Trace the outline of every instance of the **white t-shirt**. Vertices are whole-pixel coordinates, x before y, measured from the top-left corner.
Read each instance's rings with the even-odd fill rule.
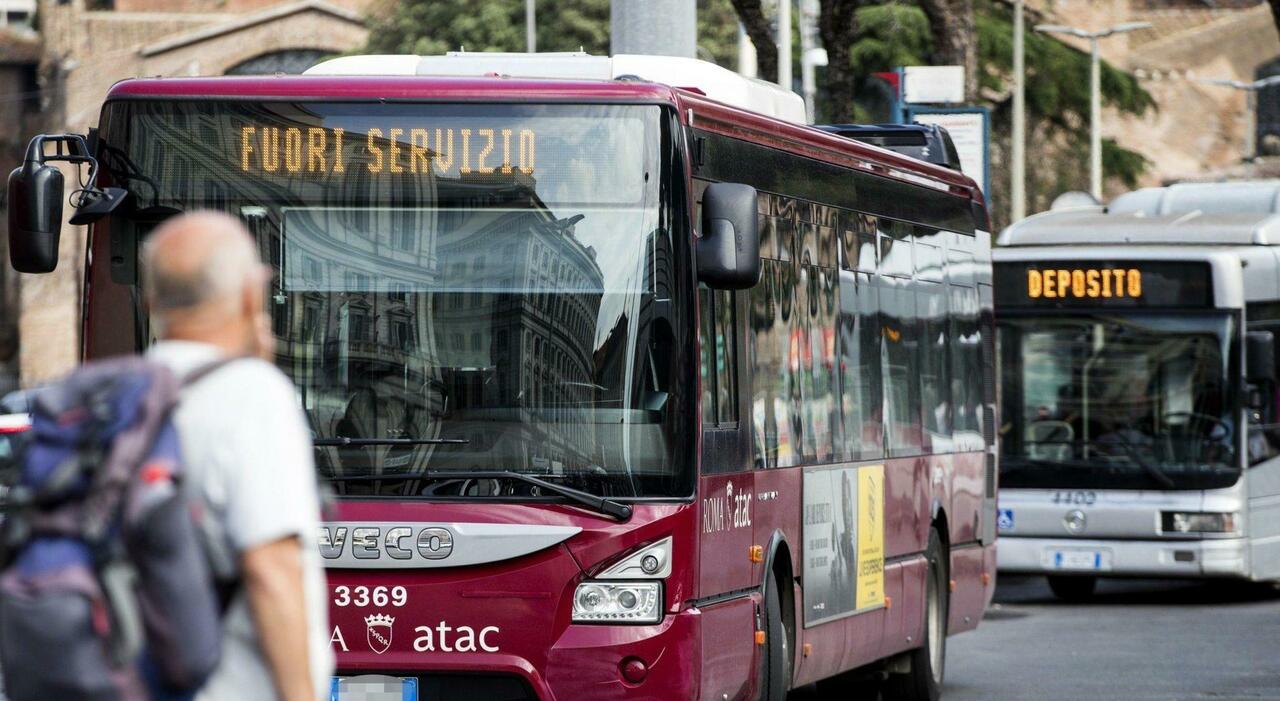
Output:
[[[311,670],[318,698],[327,698],[334,662],[327,631],[326,583],[315,540],[321,519],[310,435],[290,381],[275,367],[265,361],[247,358],[229,363],[185,389],[174,418],[179,433],[188,484],[205,499],[224,531],[232,552],[237,553],[293,535],[301,540]],[[197,698],[201,701],[270,701],[278,699],[243,590],[234,597],[224,619],[224,641],[220,665]],[[196,342],[165,341],[153,345],[146,356],[171,368],[179,378],[222,356],[216,347]]]

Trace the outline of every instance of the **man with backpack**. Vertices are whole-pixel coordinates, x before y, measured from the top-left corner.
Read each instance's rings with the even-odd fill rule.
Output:
[[[143,276],[152,332],[160,339],[143,358],[128,357],[92,362],[38,393],[32,409],[32,437],[21,458],[19,482],[6,494],[0,537],[0,656],[7,697],[16,701],[255,701],[313,701],[325,697],[334,663],[327,636],[325,581],[314,540],[320,521],[310,435],[290,381],[270,363],[274,344],[265,313],[266,268],[260,263],[253,239],[238,221],[224,214],[200,213],[176,217],[157,229],[143,245]]]
[[[143,245],[144,288],[153,330],[160,340],[147,353],[147,358],[166,366],[180,378],[222,358],[236,358],[185,390],[174,417],[187,469],[187,482],[208,504],[236,558],[239,586],[223,618],[222,661],[198,697],[210,701],[282,700],[305,701],[326,697],[333,663],[327,630],[327,590],[314,538],[319,530],[320,508],[310,435],[290,380],[271,363],[275,345],[266,313],[266,287],[271,272],[260,262],[253,239],[238,221],[224,214],[198,213],[177,217],[157,229]]]

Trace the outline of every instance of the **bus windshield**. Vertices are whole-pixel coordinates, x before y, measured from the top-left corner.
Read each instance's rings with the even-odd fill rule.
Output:
[[[1000,335],[1003,370],[1002,486],[1022,488],[1201,489],[1230,486],[1240,475],[1232,356],[1234,319],[1226,314],[1182,315],[1097,315],[1002,317]]]
[[[292,379],[315,438],[319,474],[349,495],[480,497],[550,496],[517,480],[476,479],[475,472],[520,472],[607,497],[681,497],[691,492],[692,402],[689,337],[673,299],[686,298],[687,263],[673,228],[667,177],[671,139],[660,107],[634,105],[460,105],[141,102],[109,105],[101,138],[109,178],[131,190],[138,204],[133,223],[140,235],[173,210],[218,209],[240,217],[254,234],[274,273],[268,302],[277,341],[277,364]],[[468,479],[449,479],[449,470],[470,472]]]

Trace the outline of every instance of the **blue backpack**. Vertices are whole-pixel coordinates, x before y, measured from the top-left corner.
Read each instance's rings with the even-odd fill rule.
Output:
[[[205,508],[183,488],[183,466],[177,433],[171,419],[181,388],[204,377],[227,361],[214,362],[180,381],[166,368],[137,356],[88,364],[37,395],[32,412],[32,435],[21,458],[19,483],[9,491],[0,536],[0,660],[6,696],[13,701],[70,700],[132,701],[191,698],[218,665],[221,645],[221,614],[233,588],[234,565]]]

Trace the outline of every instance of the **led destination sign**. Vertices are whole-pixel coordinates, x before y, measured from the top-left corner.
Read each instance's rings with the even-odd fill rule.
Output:
[[[1149,261],[1037,261],[995,264],[996,304],[1012,307],[1142,307],[1209,306],[1212,302],[1212,283],[1210,269],[1206,263]]]
[[[664,150],[662,108],[652,105],[492,103],[458,104],[395,102],[377,103],[162,101],[132,101],[115,119],[117,135],[127,125],[129,147],[106,161],[108,170],[150,206],[226,208],[244,206],[275,208],[276,204],[300,207],[383,209],[390,207],[418,209],[471,207],[483,196],[486,206],[545,207],[561,219],[583,212],[563,208],[638,207],[656,203]],[[145,180],[129,180],[133,172],[148,174]],[[602,218],[592,214],[594,224],[604,226]]]
[[[239,128],[238,159],[241,172],[257,175],[282,173],[326,175],[347,173],[349,167],[363,169],[372,174],[392,173],[433,174],[440,176],[514,174],[532,175],[536,166],[536,133],[530,128],[474,128],[464,127],[430,128],[399,126],[369,127],[353,133],[341,128],[246,125]],[[362,149],[353,165],[349,145]]]
[[[1026,272],[1026,293],[1029,298],[1102,298],[1121,297],[1142,298],[1142,271],[1136,268],[1097,269],[1093,268],[1062,268],[1045,270],[1030,268]]]

